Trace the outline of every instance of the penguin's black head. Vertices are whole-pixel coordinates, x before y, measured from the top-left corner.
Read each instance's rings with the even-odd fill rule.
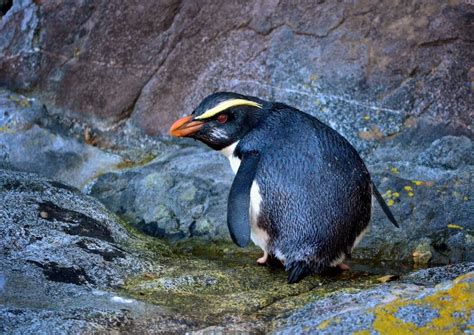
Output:
[[[200,141],[206,144],[215,150],[219,150],[228,146],[239,140],[256,126],[262,116],[267,102],[255,97],[251,97],[229,92],[219,92],[206,97],[193,112],[192,115],[179,119],[171,126],[170,135],[177,137],[190,137]]]

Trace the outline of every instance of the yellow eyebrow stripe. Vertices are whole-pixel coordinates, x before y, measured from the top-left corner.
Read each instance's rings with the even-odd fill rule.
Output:
[[[218,104],[214,107],[208,110],[204,113],[194,118],[197,120],[207,119],[212,117],[219,113],[232,107],[244,105],[257,107],[258,108],[262,108],[262,105],[253,101],[242,99],[230,99],[222,102]]]

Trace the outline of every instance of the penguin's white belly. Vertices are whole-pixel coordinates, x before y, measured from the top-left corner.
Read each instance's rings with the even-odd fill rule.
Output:
[[[254,180],[251,187],[250,194],[250,205],[249,209],[250,213],[251,233],[251,238],[255,245],[259,246],[262,250],[267,251],[268,236],[267,232],[257,226],[258,218],[260,213],[261,207],[262,198],[260,193],[260,189],[256,181]],[[236,174],[240,165],[240,159],[234,155],[234,151],[238,143],[238,141],[231,145],[221,150],[221,153],[226,156],[229,160],[232,169],[235,175]]]
[[[251,231],[251,238],[255,245],[259,246],[263,251],[268,252],[267,246],[268,240],[268,235],[266,231],[258,227],[257,225],[261,207],[262,199],[260,192],[260,189],[256,181],[253,181],[251,188],[250,195],[250,209]]]

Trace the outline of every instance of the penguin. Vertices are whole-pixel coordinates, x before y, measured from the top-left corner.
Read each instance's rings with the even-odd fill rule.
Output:
[[[390,221],[398,228],[398,223],[375,186],[363,161],[353,146],[342,136],[333,129],[316,118],[295,108],[282,103],[266,101],[256,97],[229,92],[219,92],[206,97],[191,114],[176,121],[170,128],[170,135],[176,137],[188,137],[202,142],[211,148],[219,151],[227,157],[235,176],[228,196],[227,223],[232,240],[240,247],[246,247],[251,239],[263,252],[263,256],[256,261],[261,265],[276,259],[282,263],[288,273],[288,284],[296,283],[309,274],[317,274],[333,267],[348,269],[344,263],[368,229],[372,207],[372,194],[376,198]]]

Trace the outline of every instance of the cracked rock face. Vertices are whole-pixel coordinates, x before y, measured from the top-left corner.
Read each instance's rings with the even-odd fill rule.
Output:
[[[57,0],[45,2],[20,1],[2,18],[0,51],[5,55],[0,61],[0,83],[11,88],[21,88],[26,85],[58,111],[65,111],[99,121],[98,125],[104,128],[126,121],[149,134],[164,134],[173,120],[191,111],[203,97],[217,90],[231,90],[289,103],[321,117],[363,149],[371,144],[359,140],[359,136],[372,140],[399,132],[407,118],[421,116],[440,121],[450,118],[466,126],[470,124],[469,108],[472,104],[472,69],[474,65],[472,43],[473,7],[464,1],[382,2],[365,1],[353,2],[310,1],[293,4],[277,1],[229,2],[225,3],[169,0],[160,2],[142,1],[139,5],[117,1],[100,1],[66,2]],[[366,120],[354,127],[354,119]]]
[[[1,262],[14,263],[18,266],[29,267],[42,274],[52,281],[97,287],[117,286],[123,283],[123,277],[128,274],[152,269],[151,265],[144,261],[139,261],[120,247],[120,243],[127,241],[129,237],[125,229],[118,225],[115,218],[99,202],[82,194],[74,188],[52,181],[44,180],[34,175],[1,170],[0,175],[0,192],[1,200],[0,217],[2,224],[0,247],[4,256]],[[108,262],[107,271],[99,271],[93,264],[100,261]]]

